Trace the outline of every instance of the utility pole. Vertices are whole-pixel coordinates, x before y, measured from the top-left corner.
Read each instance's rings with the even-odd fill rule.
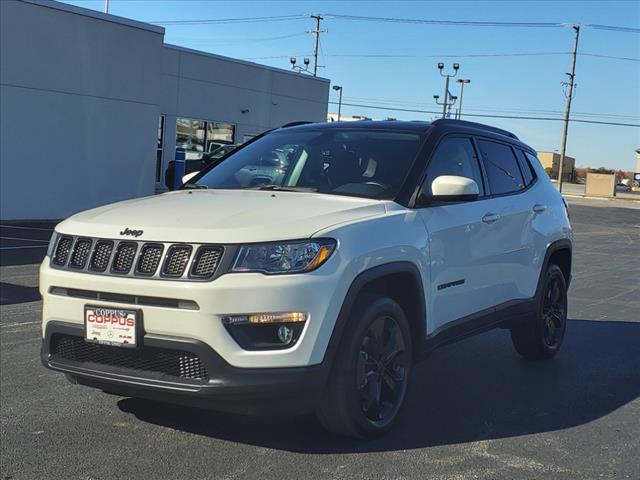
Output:
[[[566,99],[566,106],[564,118],[564,123],[562,140],[561,153],[558,172],[558,189],[561,193],[563,180],[563,170],[566,151],[566,147],[571,105],[575,83],[575,70],[580,27],[579,25],[572,25],[575,33],[571,73],[566,73],[569,77]]]
[[[457,82],[461,84],[460,99],[458,108],[457,113],[457,119],[460,120],[461,118],[463,97],[464,85],[470,83],[470,79],[458,79]]]
[[[317,76],[318,60],[318,55],[319,37],[320,33],[324,33],[326,31],[320,29],[320,23],[323,18],[321,15],[317,14],[318,15],[311,15],[311,19],[312,18],[316,20],[316,28],[312,32],[314,36],[314,59],[313,76]]]
[[[108,14],[109,6],[109,0],[104,0],[104,13],[107,14]]]

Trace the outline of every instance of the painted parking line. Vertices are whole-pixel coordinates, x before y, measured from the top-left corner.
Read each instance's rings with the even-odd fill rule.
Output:
[[[36,227],[22,226],[8,225],[0,224],[0,228],[21,229],[29,230],[46,231],[51,232],[55,229],[51,228],[44,228]]]
[[[33,239],[16,237],[12,237],[0,236],[0,240],[12,240],[30,242],[47,243],[48,245],[48,240],[40,239]]]

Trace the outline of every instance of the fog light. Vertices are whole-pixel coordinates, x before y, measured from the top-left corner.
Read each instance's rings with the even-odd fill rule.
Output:
[[[222,318],[222,323],[232,325],[249,324],[264,324],[287,323],[304,323],[307,318],[307,314],[302,312],[280,312],[276,313],[260,313],[226,316]]]
[[[223,316],[221,320],[226,330],[241,347],[246,350],[255,350],[284,349],[294,347],[301,335],[309,315],[304,312],[263,312]]]
[[[287,325],[282,325],[278,328],[277,333],[278,337],[280,341],[284,344],[289,344],[291,341],[293,337],[293,329]]]

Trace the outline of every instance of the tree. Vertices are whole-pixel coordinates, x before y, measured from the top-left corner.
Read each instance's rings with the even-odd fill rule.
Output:
[[[546,167],[545,170],[549,177],[552,178],[552,175],[553,171],[552,167]]]

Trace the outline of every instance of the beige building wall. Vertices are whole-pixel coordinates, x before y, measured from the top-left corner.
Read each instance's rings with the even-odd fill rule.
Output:
[[[612,174],[604,174],[588,173],[586,181],[585,192],[586,195],[599,196],[607,196],[607,197],[615,195],[616,176]]]
[[[552,170],[552,178],[557,179],[558,177],[560,161],[560,154],[555,152],[538,152],[538,157],[542,165],[545,169],[551,166]],[[575,165],[575,160],[573,157],[565,156],[563,167],[563,181],[573,181]]]

